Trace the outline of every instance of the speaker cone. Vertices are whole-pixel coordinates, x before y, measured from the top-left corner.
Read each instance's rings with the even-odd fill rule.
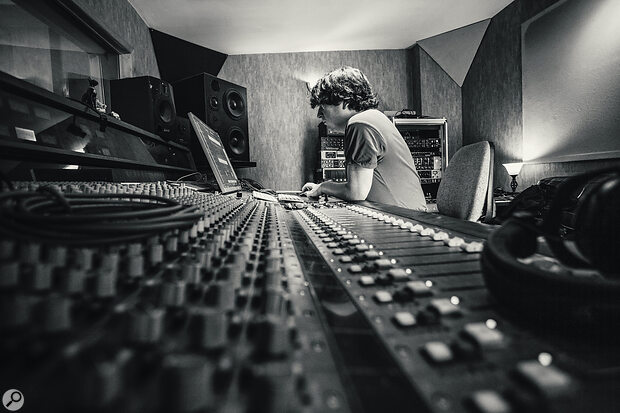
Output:
[[[233,153],[237,155],[241,155],[245,153],[247,149],[247,140],[245,135],[241,129],[236,127],[229,129],[227,142],[230,149]]]
[[[174,111],[170,102],[168,101],[161,101],[158,106],[159,110],[159,117],[161,121],[167,124],[172,122],[174,113]]]
[[[241,117],[245,112],[245,102],[243,98],[239,92],[235,90],[230,90],[226,92],[224,99],[225,101],[225,107],[226,111],[232,118],[237,119]]]
[[[219,100],[216,98],[218,97],[211,97],[209,100],[209,104],[212,109],[217,109],[219,105]]]

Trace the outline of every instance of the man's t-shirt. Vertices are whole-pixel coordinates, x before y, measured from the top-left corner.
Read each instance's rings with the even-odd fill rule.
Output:
[[[372,186],[366,199],[370,201],[399,206],[415,210],[426,211],[426,202],[412,156],[404,140],[397,129],[384,114],[374,108],[356,114],[349,119],[345,132],[344,142],[346,163],[374,170]]]

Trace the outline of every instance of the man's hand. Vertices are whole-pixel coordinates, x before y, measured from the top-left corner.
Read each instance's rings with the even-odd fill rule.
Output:
[[[302,188],[303,193],[309,197],[319,197],[321,194],[321,188],[320,190],[321,185],[310,182],[307,182]]]

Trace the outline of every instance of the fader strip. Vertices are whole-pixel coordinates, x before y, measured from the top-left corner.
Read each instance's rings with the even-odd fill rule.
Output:
[[[585,411],[595,405],[608,412],[612,397],[594,383],[583,379],[583,371],[575,367],[579,361],[581,368],[588,364],[566,352],[566,340],[523,325],[509,310],[499,307],[488,295],[480,272],[479,255],[484,239],[461,232],[463,225],[456,225],[458,231],[435,226],[358,205],[340,204],[331,208],[311,209],[295,213],[308,235],[356,306],[409,379],[412,386],[422,397],[428,411],[443,412]],[[608,360],[614,352],[613,344],[589,348],[600,353]]]

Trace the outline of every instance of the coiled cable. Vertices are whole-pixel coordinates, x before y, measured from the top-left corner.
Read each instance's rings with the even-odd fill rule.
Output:
[[[162,232],[192,227],[203,216],[198,207],[183,205],[173,200],[158,196],[139,194],[63,194],[53,187],[45,186],[39,188],[36,192],[26,191],[15,191],[0,193],[0,234],[6,237],[29,241],[89,246],[130,242],[146,239]]]

